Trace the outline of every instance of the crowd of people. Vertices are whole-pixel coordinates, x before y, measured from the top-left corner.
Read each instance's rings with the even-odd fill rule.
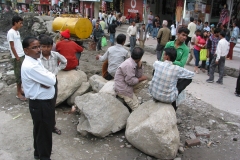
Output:
[[[225,38],[228,33],[225,27],[220,24],[215,29],[213,26],[209,27],[206,21],[202,27],[199,19],[198,23],[191,17],[188,27],[181,27],[176,30],[176,26],[172,23],[170,31],[167,20],[163,20],[161,29],[158,15],[154,18],[150,12],[147,27],[143,23],[138,30],[135,20],[132,21],[126,32],[129,36],[130,40],[130,56],[127,50],[123,46],[127,38],[126,34],[120,34],[116,36],[116,45],[115,42],[115,36],[117,21],[113,13],[109,14],[107,20],[104,19],[105,15],[101,14],[101,20],[92,20],[93,28],[92,36],[97,45],[97,50],[101,50],[101,40],[104,34],[104,28],[107,24],[111,45],[103,55],[97,55],[95,59],[104,62],[102,68],[102,75],[105,79],[114,81],[114,89],[118,97],[123,99],[132,111],[139,107],[139,102],[136,94],[145,86],[149,79],[143,73],[142,58],[144,54],[144,46],[145,40],[149,38],[149,34],[157,38],[157,45],[156,50],[157,60],[153,65],[153,76],[149,88],[149,92],[156,103],[159,102],[171,104],[176,111],[178,107],[176,101],[179,95],[192,81],[193,76],[199,73],[198,67],[205,73],[207,57],[209,59],[208,72],[209,78],[207,82],[212,83],[214,80],[214,72],[217,65],[219,69],[219,78],[217,83],[223,84],[224,67],[226,57],[232,60],[232,49],[237,41],[239,30],[233,21],[233,31],[229,39],[230,42]],[[25,101],[29,98],[29,108],[33,121],[34,159],[50,159],[52,148],[52,132],[60,135],[61,131],[56,127],[55,114],[55,107],[58,90],[57,85],[57,75],[60,70],[68,71],[75,69],[79,65],[79,61],[83,48],[79,45],[70,39],[70,33],[68,29],[61,32],[60,40],[55,43],[48,35],[40,35],[38,38],[34,37],[27,37],[21,42],[19,30],[23,24],[23,19],[17,15],[12,18],[12,27],[8,32],[7,39],[12,57],[17,86],[17,93],[16,97],[20,100]],[[193,59],[195,62],[194,72],[188,70],[183,67]],[[240,97],[240,76],[239,74],[235,94]],[[138,39],[140,47],[135,46]],[[201,65],[198,64],[201,60]]]

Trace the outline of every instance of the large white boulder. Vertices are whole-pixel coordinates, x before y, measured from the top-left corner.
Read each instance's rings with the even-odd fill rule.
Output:
[[[48,16],[42,16],[40,17],[44,20],[42,21],[53,21],[54,19],[54,17]]]
[[[45,24],[47,31],[48,32],[50,33],[53,32],[52,27],[52,22],[54,21],[46,21],[46,26]]]
[[[42,16],[34,16],[33,18],[33,22],[37,22],[42,23],[45,21],[42,19]]]
[[[179,133],[177,127],[177,123],[176,114],[171,104],[166,104],[158,102],[153,102],[155,101],[151,100],[147,102],[140,105],[137,109],[132,112],[127,121],[127,125],[125,134],[128,141],[135,147],[147,154],[155,157],[161,159],[174,159],[177,153],[179,146],[180,140]]]
[[[111,95],[106,93],[88,93],[81,96],[76,97],[75,99],[75,103],[79,109],[81,113],[78,126],[77,125],[77,130],[84,136],[88,133],[90,133],[96,136],[100,137],[104,137],[110,134],[110,133],[114,133],[121,130],[121,129],[125,128],[127,120],[130,114],[127,108],[117,99]]]
[[[110,80],[112,81],[108,81],[100,90],[99,93],[106,93],[110,94],[114,96],[116,96],[116,93],[114,89],[114,80]]]
[[[62,102],[64,101],[70,96],[81,86],[82,82],[87,82],[87,76],[83,71],[79,70],[72,70],[68,71],[60,71],[57,76],[58,82],[58,92],[56,105],[58,105]]]
[[[89,80],[90,84],[92,87],[93,91],[98,92],[101,90],[101,89],[108,81],[101,76],[97,75],[94,75],[90,77]]]
[[[79,96],[80,96],[88,92],[88,90],[89,92],[91,87],[89,83],[90,82],[82,82],[81,86],[70,96],[67,100],[68,105],[73,105],[76,97]]]

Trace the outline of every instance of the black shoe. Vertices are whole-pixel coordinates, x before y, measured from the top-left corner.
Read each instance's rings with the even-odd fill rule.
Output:
[[[238,97],[240,97],[240,94],[234,94]]]
[[[222,85],[223,83],[224,82],[217,81],[215,82]]]
[[[34,156],[34,159],[36,160],[40,160],[40,157],[38,156]]]
[[[207,78],[206,82],[211,83],[213,83],[215,81],[208,79]]]

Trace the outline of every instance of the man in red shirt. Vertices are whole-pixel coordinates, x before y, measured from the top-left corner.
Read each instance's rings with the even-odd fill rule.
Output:
[[[66,30],[61,32],[61,35],[60,40],[56,45],[56,50],[67,59],[67,65],[65,69],[63,70],[70,70],[74,69],[79,65],[79,61],[76,56],[76,53],[79,53],[83,51],[83,48],[81,47],[73,41],[70,40],[70,33],[68,29]]]

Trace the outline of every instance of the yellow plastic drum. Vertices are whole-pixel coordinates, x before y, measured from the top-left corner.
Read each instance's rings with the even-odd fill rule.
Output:
[[[58,17],[56,18],[55,18],[52,24],[52,27],[53,31],[63,31],[67,29],[69,29],[70,33],[71,34],[76,36],[81,39],[85,39],[89,37],[91,35],[92,31],[92,25],[89,19],[85,18],[80,18],[62,17]]]

